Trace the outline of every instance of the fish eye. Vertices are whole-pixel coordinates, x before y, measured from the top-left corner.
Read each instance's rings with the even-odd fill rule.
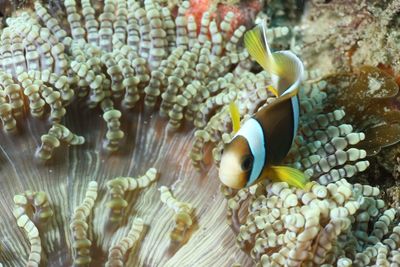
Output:
[[[252,168],[253,162],[253,158],[249,155],[247,156],[245,156],[242,162],[241,167],[242,170],[247,172],[248,171]]]

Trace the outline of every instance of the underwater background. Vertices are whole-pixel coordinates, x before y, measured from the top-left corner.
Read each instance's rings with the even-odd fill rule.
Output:
[[[0,117],[2,124],[0,137],[0,266],[327,266],[400,266],[399,186],[399,164],[400,116],[398,95],[400,79],[400,1],[355,0],[271,1],[152,0],[12,1],[0,0]],[[263,20],[267,22],[267,38],[273,51],[290,50],[303,61],[306,71],[299,93],[300,105],[299,131],[283,164],[303,171],[311,181],[302,189],[268,179],[237,191],[222,185],[218,177],[218,168],[224,146],[233,136],[229,104],[236,102],[242,124],[260,109],[273,103],[277,97],[267,89],[273,82],[270,74],[255,63],[243,45],[244,33]]]

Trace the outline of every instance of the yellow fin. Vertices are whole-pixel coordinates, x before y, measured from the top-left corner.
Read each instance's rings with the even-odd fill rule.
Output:
[[[267,168],[266,173],[267,178],[268,178],[275,181],[275,180],[279,180],[287,183],[292,186],[298,187],[303,189],[305,185],[308,181],[308,179],[305,174],[301,171],[297,169],[291,167],[285,166],[271,166]]]
[[[268,85],[270,86],[267,86],[267,90],[269,90],[271,92],[277,97],[279,96],[278,92],[272,85]]]
[[[233,130],[234,134],[235,133],[240,129],[240,114],[237,106],[234,101],[229,104],[229,109],[232,122]]]
[[[304,67],[301,61],[295,54],[290,51],[279,51],[272,54],[273,59],[274,57],[274,62],[280,67],[284,68],[285,72],[280,75],[278,82],[276,86],[279,95],[285,94],[289,94],[293,95],[297,94],[300,84],[303,78]]]
[[[249,53],[263,68],[271,73],[278,75],[278,76],[282,74],[282,69],[280,65],[276,64],[275,59],[269,48],[266,37],[266,24],[264,20],[263,23],[246,32],[244,36],[244,40],[245,46]]]
[[[299,70],[298,62],[294,59],[295,55],[292,52],[284,51],[273,52],[272,56],[275,63],[279,68],[284,67],[285,71],[286,72],[280,74],[291,80],[296,78],[298,76]]]
[[[268,61],[266,48],[263,43],[262,34],[259,26],[258,26],[253,29],[245,33],[244,38],[245,47],[246,47],[249,53],[264,69],[268,69],[267,62]]]

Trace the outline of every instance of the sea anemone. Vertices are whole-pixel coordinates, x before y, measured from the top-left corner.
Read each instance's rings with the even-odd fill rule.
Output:
[[[202,173],[194,168],[189,156],[193,141],[191,121],[198,120],[205,122],[239,94],[218,79],[227,76],[238,77],[249,74],[250,62],[247,53],[238,43],[245,30],[243,26],[235,28],[230,24],[234,14],[228,13],[220,23],[205,18],[199,26],[186,13],[191,4],[184,0],[179,6],[175,18],[165,1],[145,1],[143,5],[135,1],[105,1],[104,5],[67,0],[62,3],[63,9],[55,11],[39,1],[24,6],[6,19],[1,31],[0,110],[3,127],[1,142],[2,154],[0,199],[2,203],[0,262],[6,266],[70,265],[111,266],[177,266],[203,266],[232,264],[237,261],[245,264],[250,261],[234,244],[234,238],[225,222],[224,208],[215,166]],[[162,201],[173,207],[173,197],[189,204],[177,206],[176,215]],[[159,191],[159,185],[168,186],[171,191],[168,197]],[[248,84],[253,87],[266,76],[260,75]],[[205,114],[202,107],[206,104],[208,110]],[[130,176],[145,175],[136,179]]]
[[[240,190],[236,193],[226,189],[225,193],[228,199],[227,218],[237,236],[237,244],[250,255],[258,266],[299,266],[304,263],[310,266],[336,261],[340,255],[331,251],[339,234],[349,229],[351,221],[348,217],[354,214],[358,208],[357,196],[351,196],[352,186],[345,179],[351,180],[358,173],[363,171],[370,165],[366,159],[366,150],[354,148],[356,144],[365,139],[365,134],[354,132],[351,125],[343,123],[346,116],[344,110],[336,110],[327,113],[323,112],[328,97],[324,90],[325,82],[303,86],[301,97],[302,117],[299,132],[294,144],[286,159],[285,163],[304,171],[313,181],[307,184],[305,189],[289,188],[286,183],[272,183],[268,181]],[[247,213],[243,212],[247,206]]]
[[[394,209],[385,210],[377,188],[349,182],[368,167],[367,152],[360,144],[366,137],[361,128],[353,127],[351,105],[328,105],[334,95],[340,101],[342,85],[335,89],[335,81],[343,82],[341,75],[319,80],[313,71],[307,73],[300,97],[302,113],[299,133],[284,163],[301,170],[312,180],[304,189],[289,188],[287,184],[267,181],[239,191],[220,186],[216,169],[224,145],[233,136],[228,104],[236,101],[243,122],[260,108],[277,100],[266,88],[272,82],[266,70],[257,72],[240,41],[247,27],[236,25],[243,22],[244,13],[230,1],[214,1],[227,16],[217,17],[212,9],[201,12],[201,19],[194,16],[191,1],[125,0],[99,2],[66,0],[45,4],[39,1],[17,1],[22,8],[7,16],[0,30],[0,117],[3,126],[1,136],[0,194],[2,218],[0,222],[0,266],[145,266],[213,266],[286,264],[281,258],[288,256],[290,265],[337,264],[343,266],[377,263],[397,262],[398,227],[391,228],[396,214]],[[276,39],[292,34],[287,27],[268,28],[267,34],[273,48]],[[253,13],[260,9],[259,1],[250,1],[248,6]],[[392,97],[398,88],[391,88],[385,96]],[[0,11],[7,13],[11,10],[7,4]],[[388,108],[383,100],[382,109]],[[242,208],[247,203],[248,211]]]
[[[333,74],[319,81],[303,85],[301,96],[301,104],[302,114],[299,132],[294,145],[286,158],[285,163],[302,170],[309,175],[311,181],[302,189],[290,187],[285,183],[266,181],[236,192],[224,187],[224,192],[228,200],[227,214],[228,220],[236,236],[237,244],[252,257],[257,266],[365,266],[398,264],[399,230],[397,224],[399,193],[398,187],[393,187],[387,192],[386,199],[391,199],[392,208],[386,209],[385,201],[380,196],[385,196],[385,192],[377,187],[357,183],[360,175],[369,165],[367,154],[374,155],[380,152],[381,147],[389,146],[398,141],[396,126],[398,112],[393,102],[398,89],[395,79],[377,68],[364,66],[354,73],[341,73]],[[394,174],[398,178],[398,164]],[[370,134],[375,131],[382,131],[381,134]],[[328,111],[340,107],[344,109]],[[365,134],[356,130],[364,130]]]
[[[379,198],[380,189],[368,185],[350,184],[344,179],[324,186],[314,182],[307,185],[305,189],[288,188],[287,183],[274,183],[260,184],[239,193],[240,199],[230,199],[230,206],[236,208],[241,206],[244,200],[249,198],[248,216],[244,220],[237,237],[237,242],[242,249],[248,251],[258,266],[368,266],[398,264],[399,232],[399,226],[393,226],[397,212],[395,208],[385,209],[385,202]]]

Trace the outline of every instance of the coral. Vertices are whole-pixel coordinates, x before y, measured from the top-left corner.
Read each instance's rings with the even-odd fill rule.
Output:
[[[298,21],[303,13],[305,3],[297,1],[291,0],[284,2],[280,1],[268,0],[266,3],[264,10],[265,14],[268,18],[268,22],[273,23],[272,26],[281,25],[293,26],[294,22],[298,22]]]
[[[354,66],[367,65],[377,66],[383,64],[391,66],[397,75],[400,71],[399,58],[399,47],[398,45],[399,33],[398,29],[399,21],[396,16],[400,8],[399,0],[384,1],[372,1],[358,0],[353,2],[350,8],[347,1],[335,0],[333,1],[310,1],[308,4],[308,10],[305,23],[301,26],[304,30],[303,34],[305,42],[301,50],[314,66],[323,68],[327,71],[338,70],[345,70]],[[320,54],[318,57],[312,57],[311,54],[316,52]],[[326,64],[327,61],[333,64]]]
[[[235,28],[241,25],[251,26],[258,12],[262,9],[263,5],[263,1],[255,0],[246,1],[234,0],[190,0],[190,7],[186,14],[188,17],[192,17],[194,22],[200,27],[204,13],[207,12],[211,19],[216,19],[217,23],[227,20],[227,14],[231,12],[233,16],[228,19],[230,24]]]
[[[389,201],[387,201],[390,207],[394,208],[399,207],[400,203],[400,189],[398,185],[394,186],[393,186],[387,189],[386,192],[388,200]]]
[[[395,98],[399,90],[398,86],[393,78],[385,72],[377,68],[368,66],[364,66],[357,71],[349,73],[336,73],[324,78],[324,80],[327,84],[324,90],[328,96],[327,104],[325,109],[329,109],[333,107],[340,107],[344,109],[347,115],[345,120],[352,124],[356,129],[365,133],[366,139],[357,146],[366,150],[369,155],[377,154],[381,148],[394,145],[399,141],[400,131],[400,113],[398,110]]]

